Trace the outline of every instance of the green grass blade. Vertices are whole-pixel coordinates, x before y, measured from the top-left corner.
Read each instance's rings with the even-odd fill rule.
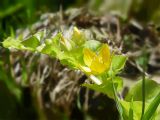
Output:
[[[143,76],[142,85],[142,107],[141,120],[142,120],[145,110],[145,72],[143,72]]]
[[[159,93],[150,104],[146,110],[146,111],[143,116],[143,120],[150,120],[152,116],[152,114],[153,116],[157,108],[160,103],[160,91]]]
[[[134,120],[133,113],[133,97],[132,100],[130,103],[129,116],[129,120]]]

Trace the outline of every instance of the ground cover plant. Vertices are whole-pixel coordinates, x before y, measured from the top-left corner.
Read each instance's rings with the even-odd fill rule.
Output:
[[[123,1],[118,3],[107,0],[104,3],[108,3],[107,8],[102,2],[95,1],[86,3],[88,8],[76,8],[63,10],[61,6],[59,11],[54,13],[44,13],[36,23],[30,23],[35,21],[36,17],[26,24],[26,28],[20,28],[19,24],[15,33],[16,24],[12,26],[7,18],[16,12],[19,8],[15,7],[4,14],[0,15],[0,20],[2,20],[0,37],[2,37],[0,50],[0,97],[1,101],[0,106],[0,118],[5,120],[12,119],[33,119],[48,120],[52,119],[59,120],[118,120],[159,120],[160,116],[160,106],[159,108],[160,98],[159,71],[159,47],[160,43],[159,34],[159,29],[157,20],[158,16],[158,6],[155,5],[150,17],[148,13],[150,10],[145,14],[145,21],[140,15],[144,9],[143,5],[147,6],[149,4],[139,3],[135,4],[139,6],[138,10],[134,8],[135,3],[131,0],[122,5]],[[28,6],[21,2],[16,5],[21,8],[28,7],[32,10],[24,14],[20,12],[20,15],[28,14],[28,17],[35,13],[32,11],[39,7],[32,8],[28,1]],[[87,1],[80,1],[74,5],[79,6]],[[109,15],[104,15],[104,11],[108,11]],[[3,29],[5,23],[6,28]],[[60,4],[63,5],[62,1]]]
[[[50,38],[44,38],[44,31],[39,32],[24,40],[23,41],[23,36],[17,38],[9,37],[3,42],[3,46],[7,48],[13,48],[21,50],[29,50],[33,52],[39,52],[50,56],[59,59],[62,64],[66,65],[71,68],[76,70],[80,70],[87,75],[89,79],[93,81],[93,83],[85,83],[81,85],[105,94],[116,101],[116,105],[120,115],[120,119],[127,119],[136,120],[140,119],[144,120],[153,119],[158,119],[158,112],[157,108],[159,104],[160,100],[159,85],[155,82],[144,77],[144,79],[138,82],[130,91],[127,95],[125,99],[121,99],[121,94],[119,94],[123,86],[123,81],[121,77],[117,76],[119,72],[124,66],[127,59],[126,55],[115,55],[114,50],[111,53],[109,46],[105,43],[101,43],[97,41],[88,39],[84,32],[77,29],[79,28],[74,27],[73,30],[67,31],[66,36],[59,32],[54,35]],[[149,87],[152,92],[147,92],[146,87]],[[137,92],[139,93],[137,96]]]

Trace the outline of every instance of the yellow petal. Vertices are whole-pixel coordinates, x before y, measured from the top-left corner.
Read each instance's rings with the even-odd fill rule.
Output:
[[[98,55],[98,57],[100,57],[101,58],[103,62],[108,62],[108,61],[110,58],[110,52],[109,48],[107,44],[103,44]]]
[[[99,74],[103,73],[106,69],[106,65],[104,65],[100,59],[96,56],[94,60],[92,62],[90,68],[93,74]]]
[[[86,49],[85,47],[83,51],[84,55],[83,59],[85,64],[89,67],[90,67],[93,60],[96,56],[96,54],[94,52],[87,48]]]
[[[106,68],[106,69],[110,67],[111,60],[111,56],[110,52],[109,47],[107,44],[103,44],[100,51],[98,55],[99,59],[101,59]]]

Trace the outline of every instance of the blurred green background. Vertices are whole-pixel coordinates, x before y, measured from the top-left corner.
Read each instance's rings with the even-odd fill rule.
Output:
[[[0,3],[0,43],[5,38],[10,35],[15,33],[18,28],[24,28],[29,27],[35,22],[39,20],[40,15],[46,12],[56,12],[60,10],[60,6],[65,10],[76,7],[86,7],[90,10],[96,15],[101,15],[110,14],[118,16],[124,23],[132,18],[140,21],[143,25],[148,24],[154,24],[158,28],[160,24],[160,1],[158,0],[100,0],[1,0]],[[0,45],[0,120],[3,118],[2,120],[27,120],[31,119],[35,120],[39,118],[38,115],[37,110],[33,103],[32,98],[33,97],[30,93],[30,88],[22,86],[16,84],[14,76],[12,72],[14,66],[11,65],[10,52],[9,50],[4,49]],[[22,72],[24,79],[27,75],[25,66],[24,65]],[[19,59],[23,66],[25,63],[24,59]],[[35,63],[31,66],[37,67],[36,59],[35,57]],[[41,117],[43,118],[43,114]]]
[[[21,27],[25,27],[25,26],[30,24],[37,20],[42,13],[47,12],[54,12],[59,10],[61,5],[62,6],[64,10],[68,8],[75,7],[86,7],[86,5],[89,9],[94,10],[94,12],[99,14],[112,13],[117,15],[126,20],[128,18],[132,17],[145,22],[153,22],[158,25],[159,25],[160,13],[160,1],[158,0],[151,0],[153,1],[145,0],[117,0],[119,1],[113,0],[44,0],[1,0],[0,7],[0,29],[1,33],[0,34],[0,38],[7,36],[6,34],[10,33],[11,29],[15,29]],[[2,32],[4,31],[5,33]]]

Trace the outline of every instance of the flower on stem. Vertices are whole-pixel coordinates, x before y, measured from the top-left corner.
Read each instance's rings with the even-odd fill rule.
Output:
[[[83,51],[84,55],[83,59],[86,66],[84,67],[84,71],[90,74],[92,74],[97,75],[102,73],[109,69],[111,61],[111,57],[109,48],[107,44],[103,44],[101,48],[100,49],[97,54],[91,50],[87,48],[83,48],[85,49]]]

